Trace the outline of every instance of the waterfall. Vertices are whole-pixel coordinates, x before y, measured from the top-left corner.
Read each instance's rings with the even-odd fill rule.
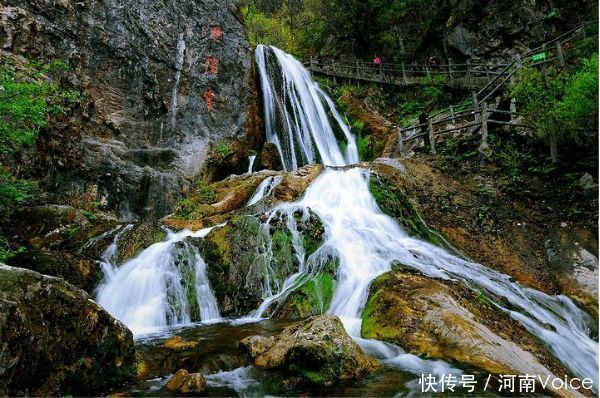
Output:
[[[337,111],[332,101],[312,79],[308,70],[295,58],[274,47],[259,45],[256,50],[256,60],[259,68],[264,104],[264,117],[267,140],[277,146],[284,168],[289,171],[310,163],[320,163],[331,166],[339,166],[359,162],[355,139]],[[335,122],[333,126],[330,122],[330,116]],[[345,152],[340,146],[346,146]]]
[[[174,83],[172,91],[171,106],[171,124],[173,129],[177,126],[178,99],[178,94],[180,81],[181,77],[181,73],[183,69],[186,44],[184,38],[184,33],[178,34],[177,49],[175,68],[176,70]]]
[[[261,182],[257,188],[255,192],[249,200],[246,206],[250,206],[256,203],[265,197],[269,196],[274,190],[282,181],[282,176],[279,175],[277,176],[268,177]]]
[[[369,189],[369,171],[357,168],[343,171],[327,169],[312,183],[301,199],[294,203],[281,204],[271,211],[271,216],[277,212],[293,220],[294,213],[312,211],[320,217],[326,230],[324,244],[307,259],[301,261],[297,272],[272,291],[272,284],[265,291],[265,302],[254,315],[261,316],[271,303],[284,297],[297,286],[303,275],[311,275],[324,258],[334,255],[339,261],[336,277],[337,285],[328,312],[340,316],[349,334],[357,340],[366,351],[376,351],[394,363],[390,355],[396,355],[401,363],[403,352],[386,349],[375,342],[366,342],[360,338],[361,316],[368,294],[369,286],[376,277],[391,270],[391,263],[397,262],[413,268],[430,277],[463,281],[469,286],[503,298],[510,304],[510,309],[497,302],[499,308],[521,323],[530,333],[546,343],[558,359],[577,375],[594,379],[597,388],[598,345],[589,335],[590,318],[565,296],[550,296],[533,289],[522,287],[508,276],[479,264],[459,258],[443,249],[408,235],[395,220],[380,211]],[[348,142],[346,155],[342,157],[323,105],[323,101],[333,114],[337,114],[332,103],[310,79],[310,73],[291,56],[271,47],[258,46],[256,53],[262,81],[267,139],[278,147],[282,161],[288,170],[320,159],[325,165],[343,165],[357,161],[356,145],[348,130],[346,137]],[[293,235],[298,233],[293,226],[287,225]]]
[[[146,334],[165,326],[189,323],[195,318],[204,322],[220,319],[217,301],[212,291],[206,272],[206,265],[197,248],[186,241],[187,237],[205,237],[212,228],[207,228],[194,232],[187,230],[175,233],[169,231],[166,240],[152,245],[120,266],[115,265],[115,254],[119,235],[103,256],[104,279],[98,290],[97,298],[99,304],[130,328],[135,335]]]
[[[253,170],[253,166],[256,158],[256,155],[250,155],[249,158],[249,165],[248,169],[247,174],[251,174]]]

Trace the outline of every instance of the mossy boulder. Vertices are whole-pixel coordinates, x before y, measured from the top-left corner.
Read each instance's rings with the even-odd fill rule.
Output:
[[[167,234],[166,230],[158,223],[152,222],[143,222],[135,224],[120,236],[118,244],[118,262],[122,263],[134,257],[142,251],[153,244],[162,241],[166,238]]]
[[[215,228],[203,239],[198,242],[203,257],[207,265],[207,274],[219,305],[222,316],[240,316],[246,314],[259,305],[262,291],[262,270],[258,268],[260,221],[254,216],[240,216],[231,220],[224,226]]]
[[[299,244],[303,248],[294,247],[294,234],[288,228],[287,214],[278,212],[272,218],[265,214],[258,216],[235,216],[224,225],[214,229],[204,238],[196,242],[207,265],[207,274],[220,307],[221,314],[225,316],[238,316],[245,315],[259,306],[263,299],[263,289],[268,278],[272,289],[277,289],[289,276],[298,271],[299,265],[298,251],[303,251],[305,260],[316,251],[323,241],[324,229],[317,215],[311,212],[307,218],[294,214],[299,235]]]
[[[264,171],[256,173],[236,175],[232,175],[223,180],[208,184],[204,181],[198,181],[196,185],[179,204],[173,214],[163,219],[162,222],[169,227],[175,229],[181,229],[188,228],[194,230],[221,223],[243,212],[248,201],[254,193],[261,182],[265,179],[278,174],[272,171]]]
[[[103,277],[103,272],[96,261],[112,240],[110,232],[118,225],[117,221],[106,214],[90,212],[68,206],[56,205],[45,205],[20,208],[11,214],[10,223],[2,227],[8,244],[18,249],[5,260],[10,265],[30,269],[45,274],[63,278],[70,283],[89,292],[94,290]]]
[[[132,334],[128,329],[93,301],[87,293],[58,278],[43,275],[32,271],[0,264],[0,395],[21,396],[93,395],[99,392],[129,382],[135,375],[134,344]]]
[[[415,271],[403,270],[386,273],[373,282],[363,314],[361,334],[363,338],[382,340],[399,345],[417,354],[433,359],[441,359],[479,369],[492,374],[516,374],[563,375],[569,373],[534,336],[529,335],[519,323],[495,307],[483,292],[471,290],[461,283],[438,280],[426,277]]]
[[[321,272],[313,276],[307,277],[305,282],[289,294],[276,310],[273,316],[285,319],[294,319],[303,318],[326,313],[331,302],[335,288],[335,280],[332,273]]]
[[[335,315],[320,315],[294,324],[284,329],[282,333],[273,339],[262,337],[250,337],[242,340],[241,345],[246,347],[254,362],[255,366],[265,369],[277,369],[286,372],[289,376],[289,385],[302,384],[329,386],[342,381],[358,379],[377,370],[380,366],[377,360],[364,354],[359,346],[347,334],[341,321]]]

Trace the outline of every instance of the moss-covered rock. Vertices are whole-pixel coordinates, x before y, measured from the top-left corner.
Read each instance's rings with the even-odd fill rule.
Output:
[[[331,273],[321,272],[314,276],[306,278],[307,280],[299,287],[288,295],[284,302],[278,307],[274,315],[276,318],[293,319],[304,318],[316,315],[324,314],[328,309],[332,299],[335,288],[335,281],[334,277]]]
[[[111,242],[111,232],[118,224],[115,219],[101,213],[93,213],[68,206],[54,205],[46,205],[20,208],[13,212],[10,217],[11,223],[1,226],[9,245],[19,248],[5,261],[10,265],[33,270],[45,274],[63,278],[70,283],[89,292],[94,290],[103,277],[103,272],[96,260]]]
[[[233,175],[223,180],[208,184],[202,181],[198,182],[195,188],[187,194],[185,199],[181,201],[173,214],[163,219],[162,222],[170,228],[179,229],[188,228],[194,230],[224,222],[230,218],[241,214],[236,212],[243,210],[248,201],[263,180],[278,173],[271,171],[265,171],[257,173]]]
[[[290,215],[296,218],[295,223],[298,233],[298,241],[294,243],[294,235],[290,229],[286,213],[276,212],[271,218],[266,214],[259,216],[235,216],[223,226],[215,228],[204,238],[197,243],[207,264],[208,277],[220,307],[221,314],[227,316],[237,316],[244,315],[257,308],[263,299],[263,289],[267,281],[274,293],[289,276],[298,271],[300,263],[299,253],[304,252],[304,261],[319,248],[323,241],[324,229],[318,217],[312,211],[305,219],[300,215]]]
[[[461,255],[455,247],[439,232],[433,229],[429,228],[415,207],[408,198],[404,195],[399,187],[395,185],[393,181],[387,177],[376,173],[372,173],[369,183],[369,187],[372,194],[381,211],[393,218],[410,234],[425,240],[435,245],[443,247],[459,255]]]
[[[400,345],[413,352],[434,359],[440,359],[474,367],[493,374],[516,374],[563,375],[569,373],[535,337],[526,332],[520,324],[492,305],[482,292],[472,291],[460,283],[431,279],[413,271],[404,270],[387,273],[376,279],[371,286],[368,300],[362,315],[361,337],[382,340]]]
[[[145,249],[153,244],[164,240],[167,234],[166,230],[158,223],[150,222],[142,222],[135,224],[120,236],[118,244],[118,262],[122,263],[135,256]]]
[[[203,239],[198,243],[203,257],[208,266],[207,271],[208,277],[220,307],[221,315],[226,316],[238,316],[246,314],[259,305],[262,292],[262,274],[259,268],[259,237],[260,221],[254,216],[240,216],[231,220],[224,226],[215,228]]]
[[[0,395],[21,396],[93,395],[102,389],[112,388],[130,380],[135,376],[134,344],[131,332],[99,306],[83,291],[58,278],[43,275],[32,271],[0,264],[0,376]]]
[[[257,367],[265,369],[279,369],[290,374],[290,385],[297,383],[302,383],[326,386],[332,385],[340,381],[357,379],[378,369],[380,365],[377,360],[365,355],[360,348],[347,334],[339,318],[332,315],[322,315],[313,317],[290,326],[272,340],[267,338],[256,339],[252,337],[242,340],[241,344],[247,348]]]

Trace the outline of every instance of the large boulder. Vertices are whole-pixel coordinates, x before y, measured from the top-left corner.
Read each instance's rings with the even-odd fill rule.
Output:
[[[335,315],[323,315],[309,318],[288,327],[280,334],[274,338],[270,337],[254,336],[246,338],[241,342],[242,346],[246,347],[256,366],[265,369],[279,369],[288,372],[291,376],[290,382],[306,383],[327,386],[341,381],[357,379],[378,369],[380,365],[377,360],[364,354],[359,346],[347,334],[341,321]]]
[[[62,85],[82,93],[84,98],[77,110],[59,123],[51,122],[41,138],[36,178],[47,177],[51,200],[72,203],[77,198],[87,197],[105,209],[115,210],[122,219],[133,219],[143,216],[157,218],[169,214],[206,163],[212,148],[223,143],[239,142],[236,159],[247,158],[249,147],[260,146],[253,125],[259,121],[248,114],[251,107],[257,114],[257,98],[252,65],[252,50],[248,42],[236,0],[184,0],[176,2],[95,0],[76,2],[55,0],[50,7],[45,0],[7,0],[0,5],[0,39],[4,56],[48,61],[57,59],[65,61],[71,68]]]
[[[277,211],[270,217],[266,213],[259,216],[235,216],[224,225],[216,227],[204,238],[198,241],[201,253],[207,265],[207,274],[220,307],[220,314],[226,316],[242,316],[259,307],[264,298],[263,290],[267,280],[275,294],[287,278],[298,271],[300,265],[298,251],[304,251],[304,261],[322,245],[324,236],[324,228],[318,216],[311,211],[305,219],[302,213],[294,213],[290,217],[294,217],[298,235],[298,241],[295,246],[294,235],[290,229],[287,213]],[[293,318],[316,314],[316,307],[323,309],[323,305],[316,303],[316,297],[311,294],[310,303],[290,303],[284,313]],[[328,291],[327,300],[331,299],[333,264],[323,264],[323,273],[318,275],[316,281],[324,280],[323,288],[316,286],[310,291],[317,292]],[[273,315],[279,308],[276,302],[268,310],[269,315]],[[303,294],[302,287],[291,295]],[[291,307],[303,307],[303,312],[296,311]],[[330,277],[324,277],[326,272]]]
[[[0,264],[0,395],[20,396],[87,395],[96,393],[103,389],[115,387],[131,379],[135,374],[133,334],[121,323],[112,317],[84,292],[60,279],[43,275],[32,271]]]
[[[441,359],[473,367],[492,374],[533,374],[543,376],[564,375],[569,373],[539,341],[525,331],[521,325],[495,307],[483,292],[472,291],[459,282],[444,282],[426,277],[418,273],[401,269],[381,276],[373,282],[363,315],[361,335],[365,338],[382,340],[400,345],[415,353],[434,359]],[[565,391],[557,391],[560,395]]]

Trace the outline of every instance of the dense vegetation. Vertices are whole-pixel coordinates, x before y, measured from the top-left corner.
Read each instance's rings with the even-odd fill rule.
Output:
[[[78,93],[61,89],[60,85],[52,80],[68,69],[67,65],[59,60],[48,63],[32,62],[17,66],[15,62],[7,60],[0,67],[0,157],[4,159],[19,156],[19,152],[33,144],[38,134],[47,124],[51,116],[65,115],[71,105],[77,101],[79,97]],[[35,182],[18,178],[18,173],[6,167],[0,160],[0,203],[5,205],[26,202],[35,186]]]
[[[526,118],[530,124],[536,127],[536,131],[539,136],[550,138],[553,161],[558,161],[558,145],[562,144],[563,148],[567,150],[583,147],[596,148],[598,117],[598,53],[582,59],[568,71],[556,69],[548,70],[528,69],[519,75],[518,81],[513,88],[513,94],[524,111],[528,114]]]
[[[482,4],[478,2],[455,0],[245,0],[243,10],[252,44],[272,44],[300,57],[312,55],[353,56],[370,60],[376,53],[391,61],[403,59],[427,58],[433,55],[445,57],[451,55],[442,43],[447,39],[450,27],[461,25],[475,32],[484,18],[491,18],[484,14]],[[596,3],[589,0],[566,1],[557,0],[540,6],[544,9],[544,18],[550,22],[559,20],[568,28]],[[501,1],[492,12],[506,23],[513,23],[523,26],[531,23],[529,14],[522,9],[529,6],[518,0]]]

